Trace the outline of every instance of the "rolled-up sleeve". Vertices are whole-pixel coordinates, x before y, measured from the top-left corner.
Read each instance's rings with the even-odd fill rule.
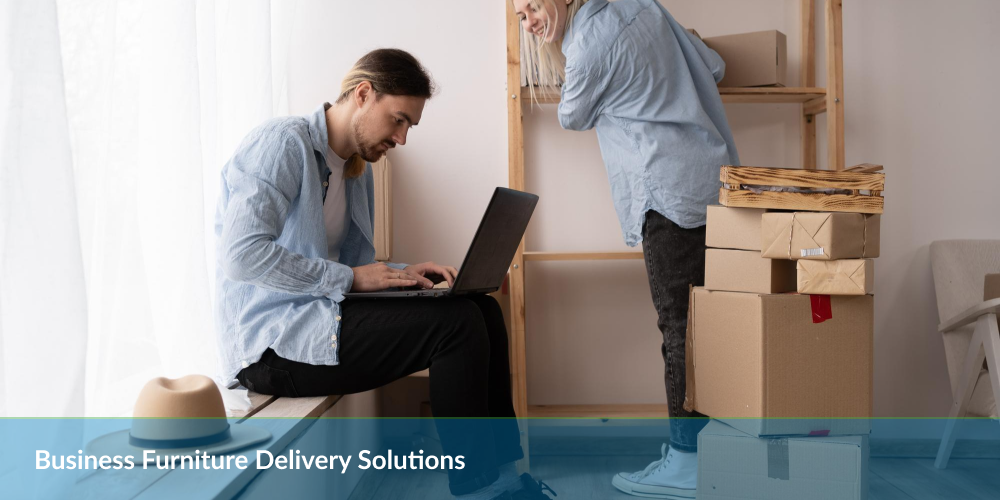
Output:
[[[558,116],[560,124],[564,129],[580,131],[592,129],[602,110],[602,97],[608,89],[612,76],[608,54],[600,54],[588,53],[580,49],[580,44],[574,44],[566,50],[566,78],[562,88],[560,102],[558,108]]]
[[[221,268],[229,279],[280,292],[327,297],[339,302],[353,284],[353,271],[347,266],[325,259],[311,258],[292,252],[275,242],[282,231],[291,205],[301,188],[305,162],[303,155],[312,148],[286,132],[279,140],[259,141],[245,148],[232,160],[225,173],[224,180],[227,184],[230,198],[224,213],[219,250]]]

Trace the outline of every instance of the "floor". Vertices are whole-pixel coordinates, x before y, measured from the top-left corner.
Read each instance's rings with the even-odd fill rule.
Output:
[[[951,498],[992,500],[1000,497],[1000,459],[952,459],[946,470],[935,470],[932,458],[872,458],[870,465],[870,485],[868,499],[873,500],[914,500]],[[559,494],[558,499],[602,500],[631,499],[637,498],[620,493],[611,486],[608,471],[637,471],[657,457],[641,456],[581,456],[577,457],[553,456],[532,456],[532,476],[545,482]],[[369,471],[352,494],[350,500],[387,499],[449,499],[446,474],[438,473],[392,471]]]

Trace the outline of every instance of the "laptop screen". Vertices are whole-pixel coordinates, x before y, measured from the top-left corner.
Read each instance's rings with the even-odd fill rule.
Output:
[[[469,248],[452,289],[452,293],[491,292],[500,288],[522,238],[538,200],[536,195],[515,190],[497,187]]]

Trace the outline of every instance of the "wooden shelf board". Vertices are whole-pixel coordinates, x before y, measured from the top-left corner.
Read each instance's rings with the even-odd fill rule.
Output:
[[[641,251],[618,252],[531,252],[527,251],[523,253],[524,261],[571,261],[594,260],[624,260],[643,259],[643,255]]]
[[[528,410],[528,418],[613,418],[618,419],[641,418],[668,418],[668,406],[664,404],[603,404],[599,405],[529,405]]]
[[[719,87],[723,102],[730,103],[803,103],[826,97],[826,89],[817,87],[769,87],[743,88]],[[543,88],[535,88],[535,95],[539,104],[552,104],[560,102],[560,94],[559,89],[547,87]],[[527,87],[521,87],[521,94],[522,103],[531,103],[531,89]]]

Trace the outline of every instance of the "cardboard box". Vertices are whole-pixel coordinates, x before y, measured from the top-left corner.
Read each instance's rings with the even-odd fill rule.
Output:
[[[988,301],[993,299],[1000,298],[1000,274],[987,274],[984,281],[984,301]]]
[[[795,261],[762,258],[759,251],[715,249],[706,249],[705,288],[712,290],[742,292],[777,293],[795,292],[796,288],[796,274]]]
[[[797,293],[812,294],[839,295],[862,295],[874,293],[874,261],[870,259],[852,259],[848,260],[822,261],[797,260]]]
[[[749,250],[759,251],[761,244],[761,218],[767,209],[743,208],[732,208],[716,205],[707,206],[706,246],[714,248]]]
[[[761,249],[765,258],[790,259],[833,260],[848,259],[871,258],[878,257],[880,252],[880,215],[868,215],[856,213],[800,212],[773,213],[762,214]]]
[[[736,498],[787,500],[860,500],[868,498],[869,444],[867,436],[813,437],[762,439],[746,434],[717,421],[711,421],[698,435],[698,463],[697,498],[701,500],[728,500]]]
[[[791,294],[774,295],[710,291],[704,288],[694,288],[691,301],[691,342],[694,382],[688,389],[690,407],[752,435],[807,435],[814,433],[833,435],[868,434],[872,412],[874,296],[833,296],[824,304],[822,296]],[[820,318],[831,317],[817,323],[814,314]],[[812,302],[817,301],[817,309],[813,311]],[[831,314],[823,315],[826,308]]]
[[[786,86],[787,45],[786,36],[777,30],[765,31],[705,38],[703,40],[707,46],[718,53],[726,65],[724,78],[718,83],[720,87]]]

